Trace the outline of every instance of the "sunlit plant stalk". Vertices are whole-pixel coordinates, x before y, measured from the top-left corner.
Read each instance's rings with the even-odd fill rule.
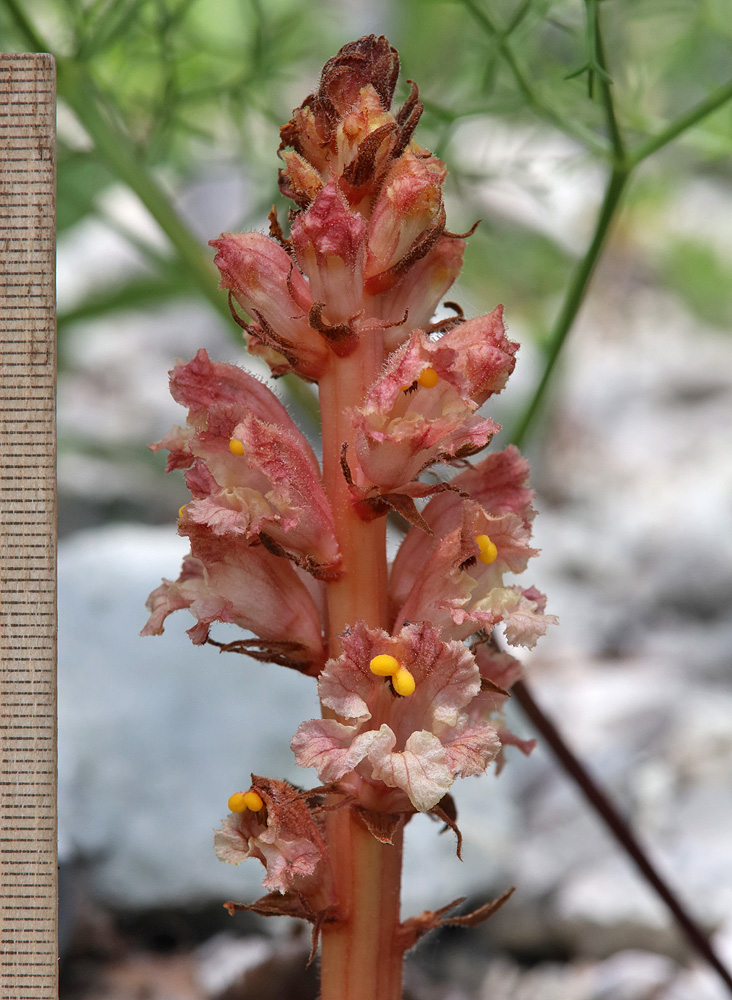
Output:
[[[460,271],[466,235],[448,231],[442,196],[446,167],[413,139],[422,109],[415,83],[401,109],[390,108],[398,74],[398,55],[384,37],[368,36],[346,46],[325,65],[319,85],[281,130],[281,191],[295,203],[288,237],[272,212],[269,235],[225,233],[212,242],[223,286],[248,345],[278,376],[290,371],[319,385],[322,426],[322,471],[302,434],[270,391],[237,367],[212,363],[204,351],[171,373],[171,392],[188,410],[188,422],[153,447],[169,450],[168,469],[184,468],[193,499],[180,510],[178,531],[192,542],[180,576],[152,592],[145,634],[159,634],[169,613],[187,607],[198,621],[189,631],[192,640],[270,660],[317,678],[323,718],[302,722],[291,743],[298,765],[316,768],[322,785],[305,793],[280,780],[253,776],[248,790],[234,793],[214,843],[220,859],[236,864],[253,855],[265,864],[267,897],[235,907],[302,917],[313,924],[313,946],[321,938],[322,1000],[399,1000],[403,954],[426,932],[445,923],[477,924],[506,898],[463,916],[449,915],[458,901],[402,922],[399,903],[404,825],[418,812],[434,815],[460,837],[450,790],[456,777],[482,774],[511,742],[527,753],[533,745],[508,731],[501,711],[510,687],[522,673],[517,659],[500,649],[490,633],[502,624],[508,644],[532,646],[554,619],[544,613],[544,595],[503,581],[506,573],[520,573],[535,552],[530,545],[532,511],[527,465],[513,446],[469,465],[465,459],[483,450],[500,428],[478,409],[503,388],[515,365],[516,344],[506,338],[501,308],[469,321],[454,302],[446,319],[432,321],[436,308]],[[392,510],[412,524],[389,571],[386,559],[386,516]],[[210,634],[214,622],[239,624],[256,637],[224,643]],[[419,478],[436,463],[462,470],[449,482]]]

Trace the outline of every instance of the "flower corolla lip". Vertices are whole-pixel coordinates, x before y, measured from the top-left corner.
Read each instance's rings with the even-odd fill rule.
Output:
[[[179,578],[175,581],[166,580],[148,597],[147,606],[151,613],[141,635],[162,635],[165,619],[174,611],[187,608],[198,622],[187,632],[195,644],[206,643],[213,622],[234,623],[258,636],[264,644],[286,644],[289,660],[305,664],[323,662],[323,649],[320,618],[316,604],[296,571],[288,561],[274,556],[262,546],[250,546],[243,539],[215,536],[198,525],[190,524],[187,531],[192,535],[192,555],[185,557]]]
[[[232,365],[211,362],[203,350],[190,363],[177,366],[171,374],[171,387],[174,397],[189,408],[189,428],[177,429],[152,448],[171,448],[168,469],[192,465],[185,477],[194,499],[185,506],[185,520],[206,526],[216,535],[242,535],[254,542],[262,533],[283,553],[316,574],[331,575],[337,571],[340,560],[332,510],[320,480],[319,465],[308,443],[272,392],[254,377]],[[230,446],[233,439],[242,453],[232,453]]]
[[[456,776],[482,773],[501,747],[494,728],[485,722],[471,722],[466,710],[480,690],[480,674],[471,652],[460,642],[443,642],[438,629],[429,622],[408,625],[394,636],[359,622],[342,635],[343,654],[329,661],[318,679],[321,702],[340,717],[303,722],[291,743],[299,765],[316,767],[322,780],[337,780],[353,770],[372,785],[400,789],[415,809],[424,812],[434,807],[447,792]],[[373,675],[369,667],[372,657],[385,653],[394,657],[413,675],[415,691],[407,697],[398,696],[387,679]]]
[[[492,641],[477,644],[473,649],[480,672],[482,681],[481,693],[471,703],[469,712],[471,719],[489,721],[496,727],[502,746],[496,761],[497,774],[501,771],[505,763],[505,747],[514,745],[525,755],[529,755],[536,746],[536,740],[520,738],[507,725],[503,711],[513,685],[523,677],[524,671],[522,664],[508,652],[500,650]]]
[[[499,306],[491,315],[459,325],[433,343],[421,330],[415,330],[405,344],[391,356],[382,375],[371,386],[362,405],[351,412],[356,431],[355,445],[360,475],[357,479],[358,486],[376,485],[385,491],[405,485],[427,466],[435,461],[463,457],[482,449],[500,427],[493,422],[476,414],[478,406],[492,392],[500,391],[514,367],[517,346],[504,337],[502,310]],[[423,384],[426,371],[431,377],[429,384]]]
[[[438,341],[438,345],[451,348],[458,354],[463,378],[463,391],[471,397],[479,407],[490,396],[501,391],[515,368],[515,356],[519,345],[506,337],[503,317],[504,313],[503,306],[499,305],[491,313],[465,321],[455,326]]]
[[[322,832],[311,811],[296,789],[287,782],[252,775],[252,786],[264,803],[263,808],[256,813],[249,810],[239,813],[231,813],[223,819],[221,827],[214,832],[214,849],[217,857],[224,862],[237,865],[251,857],[255,857],[265,865],[267,872],[263,884],[268,890],[283,893],[294,891],[304,896],[324,895],[329,873],[323,870],[327,865],[327,850]]]
[[[519,515],[511,513],[492,517],[475,501],[459,498],[460,524],[441,538],[425,539],[426,557],[409,561],[409,549],[395,559],[390,581],[392,598],[398,607],[395,617],[396,624],[419,618],[428,618],[439,626],[444,636],[454,639],[465,639],[476,632],[503,623],[509,644],[532,647],[556,620],[554,616],[544,614],[543,596],[537,592],[504,585],[505,572],[521,572],[536,551],[530,547],[530,529]],[[497,547],[497,557],[489,565],[481,561],[478,538],[486,534]]]

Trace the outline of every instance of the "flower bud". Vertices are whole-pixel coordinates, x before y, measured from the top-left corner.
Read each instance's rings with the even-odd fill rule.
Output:
[[[309,209],[298,217],[292,228],[292,237],[299,266],[310,282],[310,293],[314,302],[325,303],[324,318],[333,324],[346,323],[362,310],[362,297],[363,271],[366,248],[366,223],[359,213],[350,211],[346,202],[335,183],[331,183],[322,189]]]
[[[437,219],[442,207],[442,184],[447,173],[443,163],[431,156],[419,157],[409,149],[393,164],[385,180],[371,217],[369,228],[369,253],[366,267],[367,289],[371,294],[392,286],[396,276],[385,279],[385,273],[401,261]]]
[[[243,234],[225,233],[218,239],[209,242],[218,250],[214,261],[221,273],[221,287],[230,290],[239,304],[259,321],[258,335],[272,346],[304,362],[309,371],[318,369],[326,360],[327,348],[322,338],[308,325],[308,312],[314,303],[307,283],[284,249],[273,240],[259,233],[252,232]]]

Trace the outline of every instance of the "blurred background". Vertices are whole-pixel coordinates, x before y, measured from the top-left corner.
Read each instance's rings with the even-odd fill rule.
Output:
[[[302,970],[308,945],[288,923],[227,916],[220,902],[257,896],[260,866],[230,868],[214,859],[210,840],[230,794],[253,771],[307,782],[287,748],[297,723],[317,712],[313,686],[305,677],[190,645],[177,615],[161,639],[140,639],[145,599],[163,575],[175,578],[185,546],[175,533],[176,510],[188,498],[181,475],[163,476],[164,459],[145,449],[185,416],[167,395],[167,371],[204,345],[212,357],[268,374],[246,355],[213,272],[207,241],[225,230],[264,230],[272,203],[287,217],[277,186],[278,129],[316,84],[321,66],[343,43],[368,32],[385,33],[402,54],[398,100],[416,79],[426,108],[416,139],[448,163],[447,226],[458,233],[483,220],[467,245],[465,270],[450,294],[471,317],[504,302],[510,336],[522,343],[516,373],[489,413],[505,425],[498,448],[522,429],[537,492],[539,557],[526,579],[546,591],[561,623],[527,660],[534,694],[633,823],[647,850],[728,959],[732,960],[732,338],[732,22],[728,0],[339,0],[0,0],[3,49],[52,51],[58,59],[58,245],[60,608],[59,668],[62,996],[71,1000],[237,1000],[316,996]],[[449,838],[424,816],[409,826],[404,896],[405,915],[466,895],[480,902],[517,884],[511,903],[480,930],[442,932],[409,959],[407,985],[413,1000],[708,1000],[729,995],[690,952],[665,911],[541,744],[528,760],[512,754],[502,776],[465,781],[455,789],[465,847],[462,865]],[[282,379],[275,389],[311,434],[317,434],[310,390]],[[537,418],[528,427],[525,414],[547,365],[559,358]],[[532,726],[514,709],[514,730],[529,737]]]

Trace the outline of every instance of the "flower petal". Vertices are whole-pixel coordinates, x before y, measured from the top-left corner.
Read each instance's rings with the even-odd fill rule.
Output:
[[[260,546],[250,546],[234,538],[218,539],[192,524],[187,527],[192,536],[193,556],[184,560],[181,576],[176,582],[166,581],[149,596],[147,605],[152,615],[142,631],[143,635],[162,634],[164,619],[175,610],[187,607],[199,622],[189,633],[195,644],[206,643],[213,621],[232,622],[253,633],[265,642],[284,643],[292,646],[292,660],[300,662],[320,662],[323,656],[320,618],[314,601],[290,564],[272,555]]]
[[[446,762],[453,775],[465,777],[480,775],[499,754],[502,745],[499,735],[493,726],[485,723],[477,723],[464,729],[454,738],[444,744]]]
[[[476,603],[470,611],[497,615],[504,624],[506,639],[511,645],[517,645],[533,648],[540,637],[546,634],[547,627],[558,622],[557,616],[540,613],[537,599],[531,599],[519,588],[493,588],[487,596]]]
[[[170,373],[170,387],[173,398],[189,410],[188,423],[199,429],[217,429],[221,437],[231,438],[231,430],[249,411],[258,418],[297,435],[305,452],[309,453],[314,468],[318,469],[318,463],[307,441],[298,429],[284,406],[269,388],[257,378],[235,365],[211,361],[206,351],[201,348],[191,362],[177,365]]]
[[[346,323],[357,315],[362,309],[363,270],[366,250],[366,223],[358,212],[352,212],[338,186],[332,181],[318,195],[310,208],[298,216],[292,227],[292,238],[299,265],[308,278],[313,299],[325,305],[324,317],[332,323]]]
[[[365,758],[378,735],[376,731],[370,730],[360,733],[358,726],[348,726],[331,719],[320,719],[305,722],[300,725],[291,743],[296,761],[301,767],[316,767],[321,781],[336,781],[353,769]]]
[[[418,811],[428,811],[436,805],[451,787],[454,777],[447,763],[446,751],[439,739],[428,731],[415,732],[408,738],[403,751],[393,751],[395,737],[386,731],[388,727],[382,727],[379,740],[374,743],[369,752],[369,761],[372,767],[372,776],[390,787],[397,787],[403,790]]]

